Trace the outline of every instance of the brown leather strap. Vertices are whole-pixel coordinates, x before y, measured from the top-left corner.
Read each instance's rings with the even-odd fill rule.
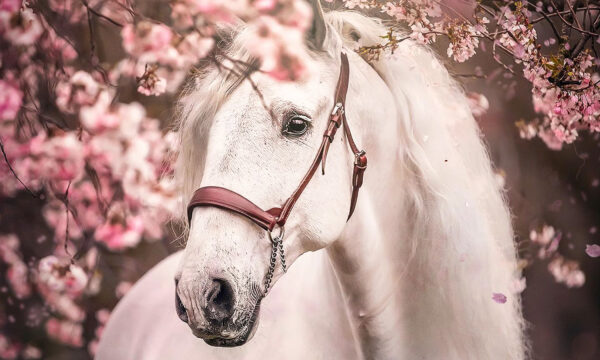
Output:
[[[188,206],[188,222],[190,221],[194,208],[200,206],[214,206],[234,212],[246,217],[264,229],[270,231],[277,225],[284,226],[295,204],[305,189],[320,165],[322,165],[322,173],[325,174],[325,165],[329,147],[332,142],[339,127],[343,126],[349,146],[355,157],[352,179],[352,189],[351,202],[348,219],[352,216],[357,202],[359,190],[363,182],[363,178],[367,165],[367,158],[364,151],[359,150],[353,138],[345,116],[345,103],[349,82],[349,65],[346,53],[342,53],[340,75],[336,88],[334,108],[330,116],[330,120],[324,133],[323,140],[315,157],[309,169],[297,188],[286,201],[281,208],[275,208],[265,211],[244,197],[230,190],[219,187],[203,187],[196,190]]]
[[[276,224],[281,211],[278,207],[265,211],[260,208],[244,197],[232,191],[225,188],[213,186],[208,186],[197,189],[188,205],[187,212],[189,223],[191,220],[194,208],[201,206],[213,206],[232,211],[250,219],[265,230],[272,230]]]

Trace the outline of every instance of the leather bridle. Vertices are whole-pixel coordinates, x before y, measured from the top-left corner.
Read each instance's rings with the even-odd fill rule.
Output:
[[[268,232],[270,238],[273,243],[274,255],[271,256],[271,268],[267,278],[265,293],[267,292],[274,266],[274,256],[277,246],[279,246],[283,267],[286,271],[282,242],[284,231],[284,226],[294,206],[312,178],[320,164],[325,175],[325,167],[328,151],[338,129],[343,127],[350,149],[355,156],[352,178],[352,190],[350,207],[347,220],[351,217],[355,209],[359,191],[363,181],[363,176],[367,166],[367,159],[365,151],[359,150],[353,138],[345,116],[345,102],[348,88],[349,76],[349,65],[347,55],[342,52],[340,74],[336,89],[334,107],[329,118],[329,122],[318,151],[309,169],[296,189],[281,207],[275,207],[265,211],[238,193],[225,188],[213,186],[201,187],[195,191],[187,207],[188,222],[191,222],[193,211],[196,207],[211,206],[231,211],[247,218]],[[272,237],[272,231],[277,225],[281,228],[278,236]]]

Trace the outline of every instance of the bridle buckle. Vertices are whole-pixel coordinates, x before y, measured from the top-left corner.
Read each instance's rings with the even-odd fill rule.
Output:
[[[355,154],[354,165],[356,168],[363,169],[363,170],[367,168],[367,164],[366,153],[364,150],[361,150],[361,151]]]
[[[344,114],[345,110],[344,111],[344,106],[341,102],[337,102],[339,103],[336,103],[332,111],[331,116],[334,116],[339,113],[339,115],[340,115]]]

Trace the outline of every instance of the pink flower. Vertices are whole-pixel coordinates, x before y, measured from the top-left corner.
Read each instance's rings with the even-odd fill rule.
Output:
[[[81,324],[75,322],[65,321],[60,320],[56,318],[50,318],[46,323],[46,331],[48,335],[52,338],[64,344],[72,346],[79,347],[83,346],[83,328]]]
[[[121,281],[117,286],[115,290],[115,294],[117,298],[121,298],[130,290],[133,285],[131,282]]]
[[[546,129],[542,131],[538,131],[537,135],[546,145],[549,149],[556,151],[560,151],[563,147],[564,141],[559,138],[555,135],[555,133],[548,129],[546,131]]]
[[[211,37],[203,37],[197,33],[193,33],[186,36],[181,42],[176,49],[179,51],[180,55],[184,57],[186,63],[193,64],[203,58],[207,56],[209,52],[213,49],[214,43],[214,39]]]
[[[581,287],[585,282],[585,274],[581,271],[577,262],[570,260],[568,260],[561,256],[557,254],[554,258],[548,265],[548,269],[554,277],[556,282],[563,283],[569,288],[576,287]]]
[[[562,107],[558,104],[553,108],[554,113],[557,115],[561,115],[563,112],[563,111]]]
[[[0,358],[10,360],[17,359],[19,356],[19,350],[20,348],[19,344],[11,342],[12,341],[0,332]]]
[[[21,7],[22,3],[22,0],[3,0],[0,4],[0,11],[3,11],[11,13],[17,12]]]
[[[117,128],[119,124],[119,117],[110,109],[111,99],[110,94],[104,90],[100,94],[95,104],[91,106],[83,106],[79,114],[82,125],[91,132],[96,133],[100,133],[104,131]]]
[[[84,181],[70,187],[69,196],[70,205],[74,207],[76,210],[78,222],[84,230],[94,229],[105,220],[100,208],[99,198],[103,194],[98,194],[93,184],[89,181]]]
[[[146,71],[138,81],[139,87],[138,85],[137,91],[145,95],[149,96],[153,95],[156,96],[160,95],[164,93],[166,89],[166,80],[163,78],[157,75],[155,71],[157,69],[154,67],[147,67]]]
[[[15,294],[18,299],[23,299],[30,296],[31,292],[31,287],[29,286],[28,279],[29,272],[27,266],[22,261],[12,264],[14,265],[10,266],[6,274],[9,283]]]
[[[492,299],[496,302],[500,304],[503,304],[507,302],[507,298],[504,294],[500,293],[493,293],[492,295]]]
[[[40,260],[38,267],[38,281],[51,291],[57,293],[63,293],[68,295],[72,298],[75,298],[81,294],[87,285],[88,277],[81,267],[71,263],[67,260],[59,260],[56,256],[50,255]]]
[[[391,2],[387,2],[384,8],[384,11],[391,17],[395,18],[396,20],[401,21],[405,19],[407,14],[407,12],[404,6],[399,6]]]
[[[101,309],[96,312],[96,318],[100,324],[105,324],[107,323],[111,313],[110,310],[106,309]]]
[[[46,178],[53,180],[74,180],[79,178],[83,175],[85,166],[83,150],[83,145],[78,139],[76,134],[72,132],[66,133],[62,136],[54,136],[45,142],[43,151],[46,158],[42,163],[42,167]]]
[[[546,225],[544,225],[541,231],[537,232],[532,230],[530,233],[530,240],[541,245],[546,245],[550,244],[553,239],[555,238],[556,234],[554,227]]]
[[[61,82],[56,86],[57,105],[62,111],[69,112],[74,112],[83,106],[91,106],[95,104],[98,98],[101,88],[100,84],[88,73],[83,71],[78,71],[70,77],[69,82]]]
[[[273,10],[276,4],[277,4],[277,0],[255,0],[252,4],[254,8],[258,9],[257,10],[265,12]]]
[[[37,15],[29,8],[26,8],[14,15],[19,17],[18,21],[14,21],[13,14],[2,12],[0,12],[0,27],[3,31],[3,37],[16,46],[28,46],[34,44],[38,39],[44,30]]]
[[[474,116],[478,117],[484,115],[488,111],[489,107],[489,102],[487,98],[482,94],[471,92],[467,94],[467,98],[469,103],[469,106]]]
[[[144,61],[149,62],[159,61],[165,54],[171,45],[173,34],[170,28],[161,24],[156,24],[146,21],[140,21],[135,27],[131,24],[125,25],[121,32],[123,40],[123,47],[128,53],[139,58],[143,58]]]
[[[54,238],[58,240],[64,241],[67,235],[66,233],[67,221],[69,225],[69,239],[79,239],[83,234],[82,230],[78,225],[73,216],[73,212],[66,213],[65,206],[60,200],[56,200],[50,202],[44,206],[43,211],[44,218],[48,225],[54,229]]]
[[[80,0],[48,0],[48,6],[57,13],[66,15],[65,17],[69,22],[73,23],[80,22],[85,13],[85,8]],[[105,9],[103,5],[102,10]]]
[[[588,245],[590,244],[586,245],[586,249],[585,251],[588,256],[593,257],[593,258],[600,257],[600,246],[596,244]]]
[[[97,228],[94,235],[96,240],[106,245],[110,250],[120,250],[137,245],[141,239],[144,230],[143,226],[143,222],[141,218],[136,216],[129,216],[125,219],[123,214],[124,210],[122,205],[115,205],[109,210],[109,214],[106,223]]]
[[[21,354],[24,359],[32,360],[35,359],[41,359],[42,357],[42,351],[38,348],[34,346],[29,344],[23,350]]]
[[[0,259],[9,266],[6,274],[6,278],[12,289],[18,299],[23,299],[27,297],[31,294],[31,289],[28,281],[29,271],[18,250],[19,246],[19,240],[16,235],[12,234],[0,236]]]
[[[251,54],[259,59],[261,63],[261,69],[277,80],[296,80],[304,76],[309,72],[307,66],[310,60],[305,50],[303,32],[283,25],[274,18],[269,16],[261,16],[256,20],[251,29],[246,45],[247,48]]]
[[[20,109],[22,103],[23,93],[18,87],[4,80],[0,80],[0,120],[15,120],[17,114]]]

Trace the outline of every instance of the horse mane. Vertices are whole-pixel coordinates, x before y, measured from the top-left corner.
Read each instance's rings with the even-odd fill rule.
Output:
[[[415,296],[414,323],[411,332],[427,346],[426,341],[432,331],[436,331],[436,338],[461,347],[461,353],[470,353],[467,349],[484,349],[482,353],[473,354],[473,358],[498,358],[497,354],[511,354],[510,359],[521,359],[526,348],[522,335],[524,326],[519,295],[514,285],[519,278],[510,214],[501,188],[498,184],[478,128],[462,90],[431,50],[410,40],[402,42],[393,54],[371,64],[393,93],[399,112],[398,154],[403,160],[407,176],[401,179],[405,190],[410,229],[403,229],[410,244],[410,263],[405,265],[403,275],[421,285],[407,296]],[[201,179],[206,145],[204,133],[210,128],[212,119],[236,82],[234,78],[223,75],[217,67],[211,65],[193,77],[180,99],[176,126],[180,143],[175,176],[179,180],[183,201],[190,198]],[[332,11],[324,14],[329,27],[334,30],[346,49],[379,44],[387,30],[380,20],[349,11]],[[224,47],[229,56],[247,61],[250,57],[243,49],[244,30],[242,26],[225,29],[232,40]],[[504,305],[492,301],[492,293],[504,293],[509,299]],[[447,354],[449,358],[456,358],[457,354]]]
[[[473,358],[497,358],[499,354],[510,354],[509,359],[521,359],[526,349],[522,336],[524,325],[516,282],[520,280],[510,215],[502,188],[498,183],[480,133],[464,92],[431,50],[409,39],[401,43],[391,56],[384,56],[372,64],[396,98],[399,117],[398,152],[403,159],[408,176],[402,179],[402,186],[406,195],[406,205],[411,221],[407,222],[411,253],[405,276],[426,285],[414,292],[421,307],[435,313],[421,314],[420,322],[434,319],[436,330],[457,329],[465,332],[464,337],[456,333],[439,334],[443,340],[456,344],[460,338],[465,349],[484,349],[485,353],[474,354]],[[353,48],[381,44],[381,36],[388,31],[381,21],[355,12],[334,12],[327,13],[327,21],[341,35],[346,48]],[[504,293],[509,299],[504,305],[492,301],[492,293]],[[416,335],[425,339],[429,334]],[[411,331],[419,329],[419,323]],[[426,307],[422,302],[430,302]]]

